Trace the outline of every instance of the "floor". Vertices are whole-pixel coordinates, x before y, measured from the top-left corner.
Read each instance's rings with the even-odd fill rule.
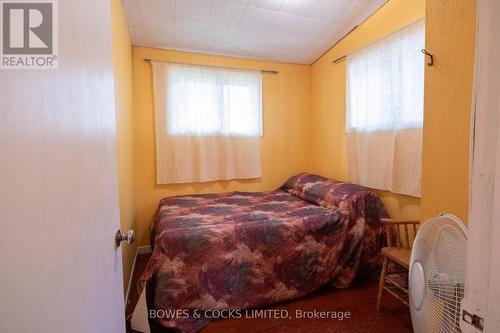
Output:
[[[250,333],[281,332],[299,333],[304,332],[333,333],[376,332],[407,333],[413,332],[410,315],[408,308],[386,292],[380,311],[376,311],[375,307],[378,281],[360,280],[348,289],[323,288],[305,298],[277,305],[269,308],[288,311],[292,319],[254,319],[246,318],[215,321],[209,324],[201,333],[213,333],[218,332],[237,333],[246,332]],[[350,318],[342,320],[332,319],[302,319],[294,318],[295,310],[310,311],[339,311],[350,312]],[[133,286],[146,265],[149,258],[148,254],[138,255],[138,257],[132,279]],[[131,290],[127,307],[127,314],[131,313],[139,296]],[[161,333],[170,331],[160,328],[152,328],[152,333]],[[128,328],[127,333],[135,332]]]

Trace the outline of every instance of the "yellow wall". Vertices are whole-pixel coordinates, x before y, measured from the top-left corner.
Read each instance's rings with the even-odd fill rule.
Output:
[[[132,47],[127,24],[120,0],[111,0],[112,26],[112,38],[113,60],[115,80],[116,133],[117,137],[118,169],[121,229],[123,232],[134,228],[134,163],[132,127],[133,105],[132,62]],[[123,257],[124,286],[127,286],[133,260],[135,253],[135,245],[122,245]]]
[[[350,53],[403,27],[425,17],[425,0],[391,0],[370,18],[338,43],[313,64],[312,69],[311,151],[311,171],[333,179],[348,180],[348,167],[345,134],[346,90],[346,61],[332,65],[333,60]],[[381,197],[391,216],[400,219],[420,219],[420,199],[381,191],[377,191]]]
[[[149,230],[154,213],[159,201],[162,197],[194,193],[205,193],[237,190],[248,191],[272,190],[280,186],[289,176],[309,169],[309,138],[311,95],[311,67],[307,66],[216,56],[211,56],[185,52],[134,47],[133,52],[134,84],[134,125],[135,157],[135,205],[137,213],[137,233],[139,245],[149,244]],[[168,61],[254,69],[278,70],[279,74],[263,74],[263,134],[261,150],[263,178],[256,180],[242,180],[176,185],[156,185],[156,160],[154,115],[151,66],[143,58],[150,58]]]
[[[451,1],[427,0],[426,9],[426,48],[435,55],[435,66],[426,68],[425,87],[425,103],[422,192],[422,218],[426,219],[443,212],[451,212],[456,214],[466,223],[468,215],[469,154],[471,107],[475,41],[476,15],[476,0],[455,0]]]

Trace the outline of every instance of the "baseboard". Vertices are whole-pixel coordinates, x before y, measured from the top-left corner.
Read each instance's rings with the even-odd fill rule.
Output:
[[[150,253],[152,252],[151,246],[147,245],[148,246],[138,246],[135,253],[133,263],[132,265],[128,283],[127,288],[125,300],[125,307],[127,306],[128,302],[129,294],[131,286],[133,276],[138,255]]]

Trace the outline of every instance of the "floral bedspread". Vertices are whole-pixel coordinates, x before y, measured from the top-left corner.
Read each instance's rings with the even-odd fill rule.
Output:
[[[178,310],[237,309],[258,307],[297,298],[312,292],[328,283],[340,288],[349,287],[358,274],[373,274],[379,267],[380,260],[379,255],[383,235],[380,218],[386,215],[385,209],[377,196],[367,189],[356,185],[332,181],[315,175],[301,174],[291,178],[282,188],[271,192],[240,192],[174,197],[163,199],[160,203],[152,229],[153,253],[145,271],[140,279],[139,289],[147,284],[151,294],[150,305],[155,310]],[[170,327],[182,332],[195,332],[200,330],[210,321],[204,317],[196,318],[190,315],[182,318],[156,318],[162,326]]]

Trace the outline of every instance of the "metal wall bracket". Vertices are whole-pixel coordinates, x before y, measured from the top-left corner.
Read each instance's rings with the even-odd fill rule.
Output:
[[[433,66],[434,62],[434,56],[428,52],[424,49],[421,50],[423,54],[424,54],[430,58],[429,62],[426,64],[429,66]]]

